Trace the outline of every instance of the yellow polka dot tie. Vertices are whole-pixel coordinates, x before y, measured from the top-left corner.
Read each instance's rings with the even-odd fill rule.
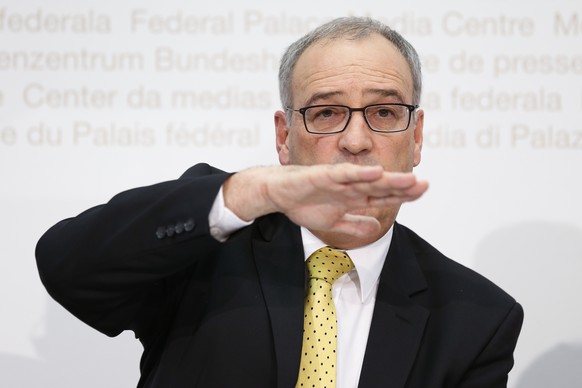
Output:
[[[342,275],[354,268],[352,261],[346,253],[328,247],[324,247],[316,251],[307,259],[306,263],[310,278],[304,306],[304,326],[302,352],[299,375],[296,387],[323,388],[336,388],[336,360],[337,322],[335,314],[335,308],[332,298],[332,284]]]

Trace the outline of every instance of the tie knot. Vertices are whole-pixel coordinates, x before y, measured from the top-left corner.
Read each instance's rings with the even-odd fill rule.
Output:
[[[330,246],[319,249],[309,256],[306,263],[310,278],[322,279],[332,284],[340,277],[354,268],[354,264],[346,253],[329,247]]]

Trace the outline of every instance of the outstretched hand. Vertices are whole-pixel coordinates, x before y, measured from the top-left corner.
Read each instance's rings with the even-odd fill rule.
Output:
[[[294,222],[309,229],[348,234],[364,237],[379,230],[380,224],[374,217],[356,214],[364,209],[388,207],[415,200],[425,192],[429,185],[426,181],[418,180],[413,173],[385,172],[381,166],[366,166],[345,163],[327,165],[259,167],[248,169],[234,175],[224,184],[225,205],[242,219],[250,220],[269,213],[278,212],[284,213]]]

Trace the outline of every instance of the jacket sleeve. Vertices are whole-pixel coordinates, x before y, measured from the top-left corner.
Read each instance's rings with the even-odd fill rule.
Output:
[[[213,202],[221,186],[229,175],[204,163],[191,168],[179,179],[123,192],[115,196],[107,203],[90,209],[73,218],[63,220],[48,230],[40,239],[36,248],[36,257],[40,277],[50,295],[78,318],[109,336],[114,336],[127,329],[133,329],[140,325],[137,321],[143,311],[147,310],[151,316],[156,316],[156,311],[163,308],[163,296],[165,280],[177,275],[210,255],[221,244],[209,235],[208,215]]]
[[[508,375],[513,366],[514,362],[513,354],[522,325],[524,315],[523,310],[520,304],[515,303],[493,336],[479,355],[463,378],[459,388],[503,388],[507,387]]]

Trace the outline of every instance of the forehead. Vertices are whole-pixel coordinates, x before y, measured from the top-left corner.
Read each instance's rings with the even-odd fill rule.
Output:
[[[381,35],[373,34],[368,37],[358,40],[336,39],[316,43],[306,49],[297,62],[293,74],[292,84],[294,103],[300,105],[321,100],[321,96],[330,97],[337,103],[372,103],[371,100],[389,95],[402,102],[410,103],[412,96],[412,75],[407,62],[394,45]]]

